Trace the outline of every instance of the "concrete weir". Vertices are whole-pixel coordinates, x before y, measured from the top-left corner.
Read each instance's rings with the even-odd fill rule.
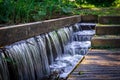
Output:
[[[29,38],[34,36],[48,32],[61,28],[65,26],[68,26],[76,23],[81,21],[81,17],[80,15],[76,15],[74,16],[66,17],[62,18],[54,19],[42,21],[30,23],[17,25],[2,27],[0,27],[0,47],[11,44],[15,42]]]

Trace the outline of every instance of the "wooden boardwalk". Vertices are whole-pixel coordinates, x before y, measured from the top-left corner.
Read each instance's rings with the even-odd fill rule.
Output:
[[[69,76],[67,80],[120,80],[120,50],[90,50],[88,54],[84,59],[77,67]]]

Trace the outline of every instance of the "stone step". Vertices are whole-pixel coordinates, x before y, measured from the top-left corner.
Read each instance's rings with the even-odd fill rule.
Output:
[[[116,35],[120,34],[120,25],[97,25],[95,29],[96,31],[96,35]]]
[[[91,43],[93,48],[120,48],[120,36],[118,35],[103,35],[99,36],[94,36],[92,39]]]
[[[103,24],[120,24],[120,16],[100,16],[98,19],[98,23]]]

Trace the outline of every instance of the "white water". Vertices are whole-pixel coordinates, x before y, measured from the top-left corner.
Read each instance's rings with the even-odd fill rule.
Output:
[[[81,55],[85,55],[90,47],[91,47],[91,42],[89,41],[84,41],[80,42],[76,41],[72,41],[74,42],[68,44],[65,48],[66,48],[66,52],[65,53],[73,55],[77,54]]]
[[[95,30],[85,30],[76,32],[73,34],[74,38],[72,38],[76,41],[91,41],[92,38],[95,33]]]
[[[59,39],[57,34],[54,30],[53,32],[50,32],[49,34],[52,42],[54,46],[55,50],[57,54],[57,56],[55,57],[61,58],[62,54],[62,51]],[[54,55],[54,52],[53,53]]]
[[[53,64],[54,60],[53,52],[52,47],[52,43],[51,45],[50,39],[48,35],[48,34],[45,35],[46,39],[46,44],[47,42],[46,47],[47,53],[49,64]]]
[[[8,67],[6,61],[7,60],[9,60],[5,58],[5,56],[1,50],[0,52],[0,80],[9,80],[10,77],[9,76]]]
[[[5,49],[0,49],[0,80],[40,80],[44,78],[42,77],[46,77],[55,72],[57,72],[58,76],[65,78],[73,69],[80,60],[86,55],[88,51],[91,46],[91,42],[90,41],[95,32],[94,30],[82,30],[81,25],[84,25],[80,23],[78,23],[73,26],[62,28],[56,31],[50,32],[48,34],[36,36],[23,41],[20,41],[13,44],[9,46],[5,46]],[[78,30],[73,30],[76,29]]]
[[[11,76],[10,80],[38,80],[42,79],[43,76],[47,76],[50,75],[50,70],[47,57],[45,47],[43,43],[44,43],[41,38],[40,36],[35,37],[37,38],[32,38],[28,39],[25,41],[21,41],[14,44],[10,46],[6,46],[6,50],[4,54],[5,54],[8,59],[10,60],[9,63],[9,68],[8,66],[9,70],[7,71],[11,72],[10,76]],[[7,79],[2,79],[5,80],[9,80]]]
[[[83,57],[84,56],[86,55],[88,51],[91,46],[91,41],[90,41],[92,37],[95,33],[95,31],[93,30],[81,30],[80,26],[76,24],[75,25],[76,29],[81,31],[73,32],[73,30],[71,26],[68,31],[65,32],[70,35],[72,34],[72,36],[68,38],[74,38],[72,39],[68,39],[71,41],[68,41],[67,44],[63,42],[67,42],[65,40],[67,40],[66,36],[65,38],[64,35],[65,37],[64,29],[60,29],[58,32],[58,33],[60,36],[61,39],[62,37],[62,43],[64,46],[64,55],[60,58],[56,58],[55,62],[51,65],[50,64],[51,72],[55,73],[53,72],[56,72],[61,75],[59,76],[64,78],[67,77],[67,76],[76,65]],[[75,38],[78,40],[73,39]],[[76,41],[73,41],[74,40]]]

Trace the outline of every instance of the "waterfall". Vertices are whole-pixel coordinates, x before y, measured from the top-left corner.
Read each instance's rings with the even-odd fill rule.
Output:
[[[72,70],[77,62],[81,59],[82,59],[83,56],[85,56],[91,46],[91,42],[90,41],[92,37],[95,33],[94,30],[82,30],[82,29],[79,23],[77,24],[76,24],[72,27],[63,28],[58,30],[57,32],[60,37],[60,42],[61,40],[64,49],[62,58],[56,59],[54,63],[51,65],[50,66],[50,67],[52,71],[52,72],[56,72],[61,75],[59,76],[61,77],[66,77],[70,72],[70,70]],[[82,38],[83,36],[83,40]],[[75,38],[77,39],[74,39]]]
[[[43,65],[43,69],[44,75],[49,75],[50,73],[49,65],[48,60],[47,53],[46,52],[46,48],[45,44],[42,39],[41,36],[37,36],[37,40],[38,46],[40,51],[38,52],[40,52],[42,64],[40,65]]]
[[[50,78],[48,77],[52,75],[53,78],[51,78],[53,80],[58,76],[64,78],[73,70],[78,62],[86,55],[88,51],[91,46],[91,39],[95,32],[96,31],[92,30],[91,25],[94,26],[94,24],[89,25],[91,24],[76,23],[75,25],[66,27],[47,33],[36,36],[33,37],[28,39],[13,43],[13,44],[5,46],[4,48],[0,48],[0,80],[44,80],[44,78],[49,78],[48,80],[50,79]],[[87,24],[89,28],[89,30],[83,30],[82,26],[86,26]]]
[[[59,29],[57,32],[57,33],[60,38],[59,39],[61,42],[62,49],[62,53],[64,53],[65,49],[64,51],[65,48],[65,45],[67,45],[67,43],[71,41],[71,36],[72,32],[69,30],[70,29],[66,27],[66,28]]]
[[[62,51],[59,39],[57,34],[54,30],[53,32],[48,33],[50,37],[53,44],[54,50],[56,51],[56,55],[53,57],[57,58],[61,58],[62,54]],[[52,53],[55,54],[55,52]]]
[[[74,38],[72,38],[76,41],[91,41],[92,38],[95,33],[95,30],[83,30],[81,31],[76,32],[72,35],[74,35]]]
[[[47,54],[49,63],[49,64],[53,64],[54,60],[53,52],[52,47],[52,45],[48,34],[45,35],[47,45],[46,43]]]
[[[32,56],[34,63],[33,61],[34,65],[35,71],[37,79],[41,79],[41,77],[48,74],[49,72],[48,62],[47,59],[48,61],[46,54],[45,46],[43,46],[43,41],[41,41],[41,37],[37,36],[38,39],[36,41],[35,38],[31,38],[26,41],[30,43],[29,45],[28,43],[28,46],[31,52],[31,56]]]
[[[28,79],[33,80],[31,79],[35,80],[34,71],[34,64],[33,64],[31,56],[30,51],[26,43],[24,42],[26,41],[21,41],[23,42],[15,43],[15,44],[10,46],[6,46],[6,50],[5,53],[6,57],[11,61],[7,63],[10,64],[8,66],[10,74],[10,80],[21,80],[19,79],[23,80]]]
[[[41,37],[40,36],[36,36],[38,37],[28,39],[25,41],[21,41],[10,46],[6,46],[6,49],[5,54],[7,58],[11,60],[11,62],[7,62],[8,64],[9,72],[11,73],[10,76],[11,76],[10,80],[38,80],[42,79],[43,76],[46,76],[50,74],[49,64],[48,63],[48,59],[46,53],[46,49],[43,41]],[[5,80],[9,80],[7,79],[2,79]]]
[[[10,61],[8,60],[10,59],[5,58],[5,56],[1,50],[0,53],[0,80],[10,80],[8,68],[6,60]]]

